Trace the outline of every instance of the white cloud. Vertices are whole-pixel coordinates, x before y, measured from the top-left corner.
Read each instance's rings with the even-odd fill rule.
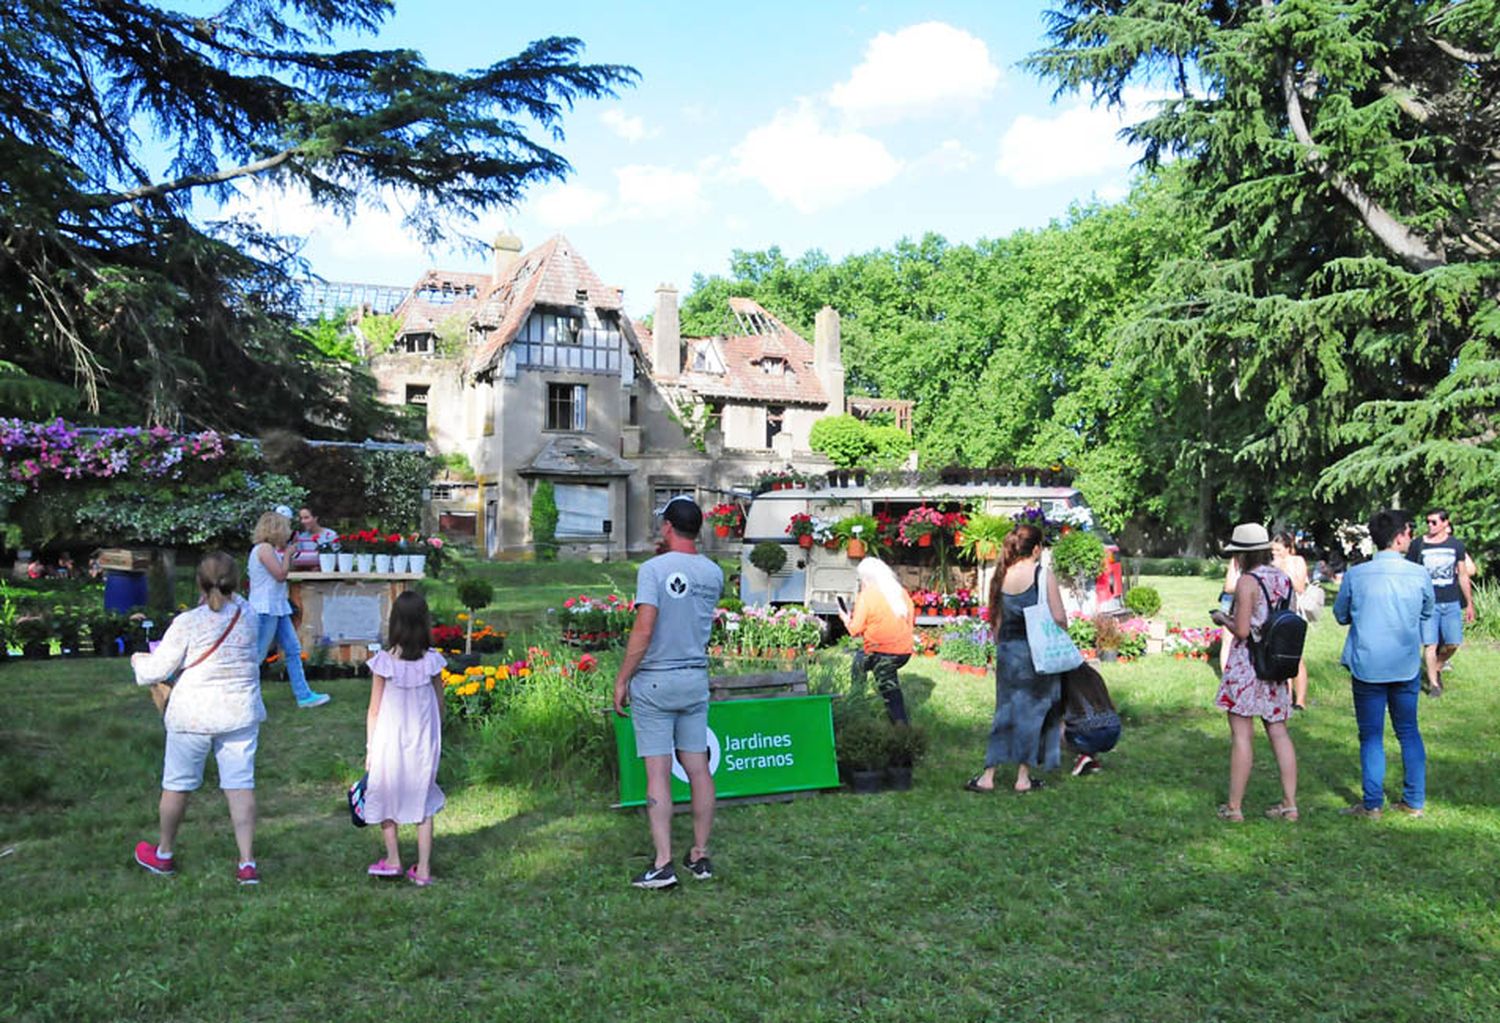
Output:
[[[977,155],[960,141],[955,139],[948,139],[913,163],[914,169],[927,170],[939,173],[951,173],[965,171],[972,167],[978,159]]]
[[[633,143],[657,136],[660,129],[648,128],[641,117],[626,115],[619,107],[607,108],[600,116],[602,123],[622,139]]]
[[[689,216],[703,211],[707,206],[701,194],[701,181],[698,175],[665,167],[645,165],[629,165],[615,170],[621,216],[628,219],[669,219]]]
[[[1000,79],[1000,71],[991,60],[987,46],[979,37],[942,22],[933,21],[910,26],[893,33],[879,33],[868,45],[862,63],[855,67],[848,80],[833,87],[827,101],[858,123],[881,123],[951,111],[954,107],[969,107],[990,96]]]
[[[860,132],[830,130],[824,126],[810,104],[804,103],[794,110],[782,110],[768,123],[751,130],[733,151],[736,176],[757,181],[777,199],[805,214],[827,207],[890,182],[902,167],[881,142]]]
[[[611,197],[605,192],[574,183],[565,183],[539,189],[525,205],[525,210],[546,228],[558,230],[598,220],[610,205]]]
[[[1001,137],[995,171],[1017,188],[1033,188],[1068,180],[1123,174],[1141,154],[1117,136],[1121,129],[1149,117],[1163,94],[1142,90],[1126,90],[1124,110],[1091,105],[1082,100],[1050,117],[1018,116]]]

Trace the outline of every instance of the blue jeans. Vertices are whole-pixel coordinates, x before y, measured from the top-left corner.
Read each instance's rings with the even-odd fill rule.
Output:
[[[1388,710],[1393,730],[1400,745],[1403,770],[1403,802],[1418,810],[1425,805],[1426,750],[1418,726],[1421,673],[1409,681],[1393,683],[1368,683],[1352,678],[1353,701],[1358,728],[1364,807],[1378,810],[1384,803],[1385,755],[1384,746],[1384,719]]]
[[[295,698],[300,701],[313,696],[306,680],[301,658],[301,648],[291,615],[271,615],[261,614],[258,619],[258,661],[263,662],[268,655],[274,642],[281,650]]]

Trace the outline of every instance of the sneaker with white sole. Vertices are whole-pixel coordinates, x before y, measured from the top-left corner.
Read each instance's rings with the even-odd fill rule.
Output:
[[[691,856],[691,849],[684,853],[683,866],[695,880],[707,880],[713,878],[712,865],[710,859],[707,855],[702,856],[695,860]]]
[[[134,853],[135,862],[148,871],[163,876],[171,876],[175,874],[175,857],[164,858],[158,855],[156,845],[147,841],[142,841],[137,844]]]
[[[330,702],[331,698],[328,694],[311,692],[308,697],[297,700],[297,706],[302,709],[308,709],[318,707]]]
[[[238,866],[236,873],[236,878],[239,885],[244,886],[258,885],[259,881],[258,872],[254,863],[248,863]]]
[[[632,879],[632,886],[644,889],[660,889],[669,888],[677,885],[678,881],[673,864],[669,862],[659,867],[654,866]]]

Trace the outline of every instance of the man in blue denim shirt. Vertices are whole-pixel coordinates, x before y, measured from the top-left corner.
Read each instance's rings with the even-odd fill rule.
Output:
[[[1410,520],[1401,511],[1387,510],[1377,513],[1368,525],[1372,540],[1379,549],[1372,560],[1347,570],[1333,607],[1335,621],[1350,626],[1341,661],[1350,670],[1360,746],[1363,801],[1342,811],[1358,817],[1379,818],[1384,800],[1385,759],[1382,733],[1387,709],[1401,749],[1403,772],[1403,797],[1392,808],[1413,817],[1424,815],[1426,752],[1418,727],[1417,716],[1423,660],[1422,630],[1434,613],[1435,599],[1431,578],[1425,569],[1405,559],[1412,537]]]

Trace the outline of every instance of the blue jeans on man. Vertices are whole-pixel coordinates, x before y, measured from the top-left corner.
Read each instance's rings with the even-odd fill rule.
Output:
[[[1358,728],[1364,807],[1368,810],[1380,810],[1383,804],[1386,761],[1384,746],[1384,722],[1387,712],[1400,747],[1403,770],[1403,802],[1413,810],[1421,810],[1425,804],[1426,762],[1425,748],[1418,726],[1418,712],[1421,690],[1421,673],[1408,681],[1388,683],[1369,683],[1352,678],[1353,701]]]

